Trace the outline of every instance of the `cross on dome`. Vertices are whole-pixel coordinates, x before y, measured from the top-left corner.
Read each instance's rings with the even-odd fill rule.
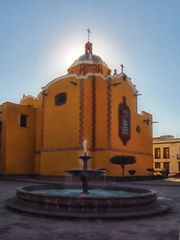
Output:
[[[90,41],[90,34],[91,32],[89,28],[87,29],[88,35],[88,41],[85,45],[85,53],[87,54],[91,54],[92,56],[92,43],[90,43],[89,39]]]
[[[121,73],[123,74],[124,73],[123,69],[124,71],[124,65],[122,64],[120,65],[121,69]]]
[[[90,37],[91,32],[89,28],[87,29],[88,35],[88,41],[89,43]]]

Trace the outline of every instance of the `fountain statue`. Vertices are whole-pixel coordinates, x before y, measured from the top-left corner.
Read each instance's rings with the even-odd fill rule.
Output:
[[[71,175],[77,177],[81,180],[82,186],[82,190],[81,194],[89,194],[88,187],[88,183],[91,178],[100,176],[107,172],[104,170],[102,170],[88,169],[88,160],[92,159],[90,158],[92,157],[87,154],[87,141],[86,138],[83,142],[83,147],[84,155],[79,156],[79,160],[80,158],[83,162],[83,168],[81,169],[69,169],[64,172],[68,172]]]

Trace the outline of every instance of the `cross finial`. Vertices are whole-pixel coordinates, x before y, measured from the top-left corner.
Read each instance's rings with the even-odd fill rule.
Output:
[[[120,65],[121,69],[121,73],[123,74],[124,73],[123,68],[124,70],[124,65],[122,64]]]
[[[87,29],[88,35],[88,43],[90,39],[90,34],[91,32],[89,28]]]
[[[117,69],[114,69],[114,75],[117,75]]]

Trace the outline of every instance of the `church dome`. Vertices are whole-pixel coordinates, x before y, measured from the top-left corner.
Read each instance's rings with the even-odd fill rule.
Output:
[[[110,70],[105,62],[98,56],[92,53],[92,43],[91,43],[88,41],[85,45],[85,54],[81,55],[77,60],[75,60],[68,70],[69,75],[70,73],[83,74],[83,75],[89,73],[101,73],[106,76],[109,74],[110,74]]]
[[[78,62],[82,62],[87,61],[93,63],[103,63],[102,59],[98,56],[93,54],[93,55],[88,53],[86,54],[85,52],[85,54],[79,57],[75,62],[78,61]]]

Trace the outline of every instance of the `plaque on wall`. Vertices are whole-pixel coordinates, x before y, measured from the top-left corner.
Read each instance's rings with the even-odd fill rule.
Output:
[[[130,121],[131,123],[130,119],[131,121],[131,115],[130,110],[126,103],[126,99],[127,98],[123,97],[123,101],[119,106],[119,135],[124,145],[126,145],[131,136],[130,129],[131,131]]]

